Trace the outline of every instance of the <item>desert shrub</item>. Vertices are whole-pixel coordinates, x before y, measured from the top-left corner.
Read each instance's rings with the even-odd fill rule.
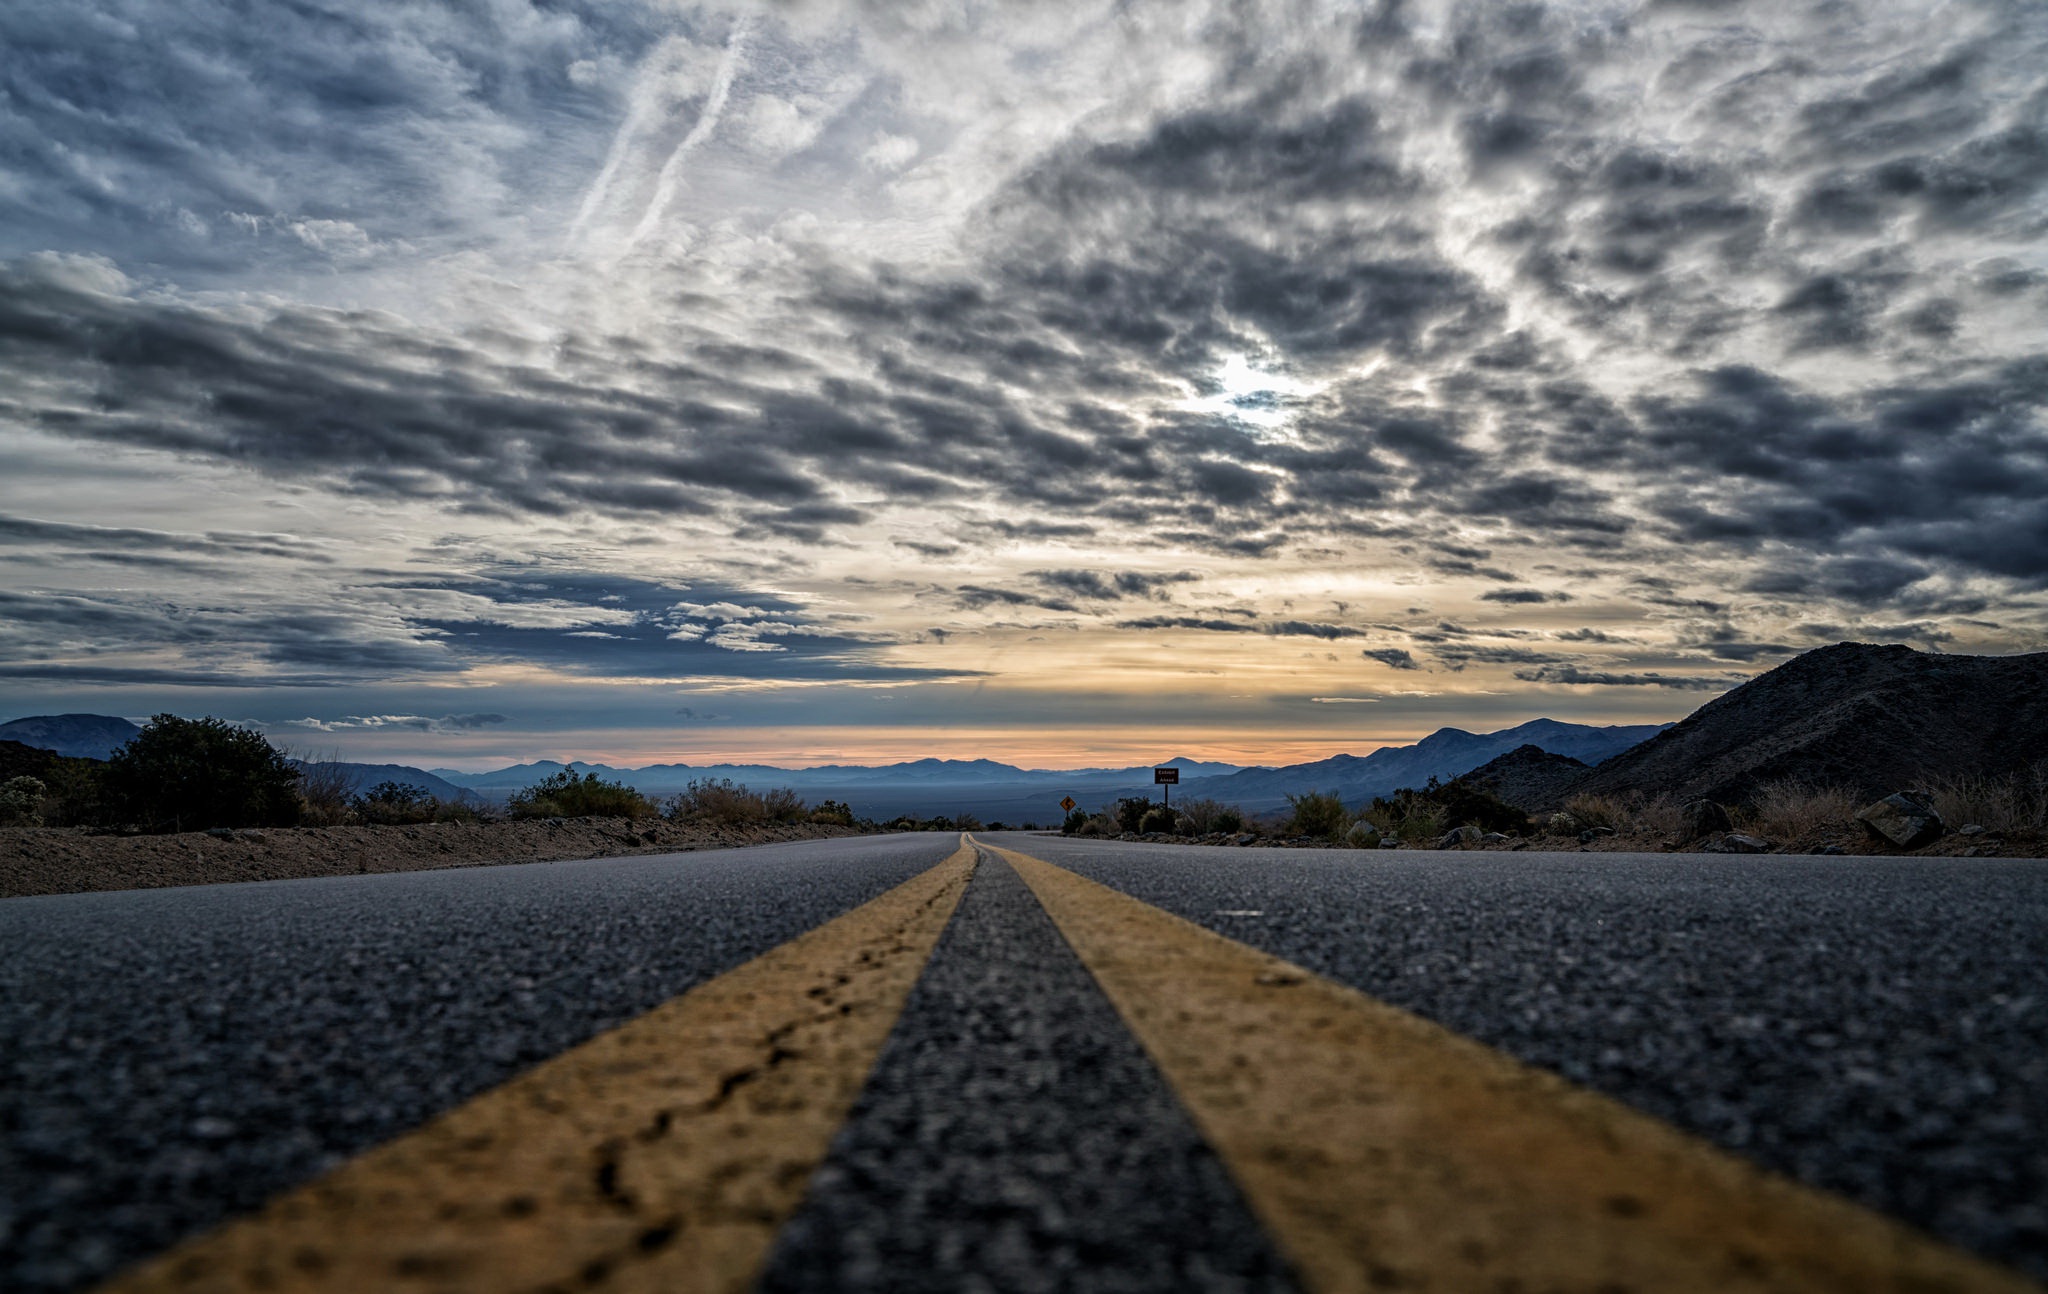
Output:
[[[1564,810],[1580,823],[1580,830],[1601,827],[1619,830],[1626,822],[1626,804],[1613,796],[1580,794],[1568,798],[1563,806]]]
[[[101,823],[105,817],[101,784],[102,763],[93,760],[68,758],[53,760],[41,776],[47,787],[39,812],[42,823],[53,826],[89,826]]]
[[[482,805],[470,799],[438,801],[432,819],[436,822],[475,825],[492,821],[491,816]]]
[[[1087,838],[1101,837],[1115,834],[1118,828],[1113,820],[1102,814],[1096,814],[1086,818],[1074,834]]]
[[[1285,829],[1289,834],[1336,839],[1349,827],[1351,817],[1344,807],[1340,797],[1334,793],[1311,791],[1298,795],[1288,794],[1291,814]]]
[[[1162,805],[1153,805],[1140,820],[1138,830],[1141,832],[1170,834],[1174,832],[1177,817],[1172,810]]]
[[[790,788],[773,788],[763,793],[762,798],[764,812],[769,821],[779,823],[794,823],[802,820],[807,810],[805,802]]]
[[[1397,839],[1434,839],[1458,823],[1452,823],[1448,809],[1438,794],[1442,788],[1434,777],[1420,790],[1407,785],[1392,794],[1382,794],[1360,811],[1360,816],[1380,830],[1380,835],[1392,835]]]
[[[1630,828],[1662,836],[1679,836],[1684,832],[1683,804],[1671,795],[1661,794],[1640,794],[1630,797],[1625,810]]]
[[[853,813],[848,804],[827,798],[809,811],[808,820],[815,824],[851,827],[855,821]]]
[[[1227,805],[1212,798],[1192,797],[1181,802],[1179,807],[1192,821],[1192,834],[1208,834],[1214,832],[1234,832],[1242,830],[1244,821],[1243,811],[1234,805]]]
[[[338,752],[324,758],[298,762],[301,808],[300,819],[305,825],[322,826],[341,825],[357,817],[352,804],[354,783],[349,771],[341,765]]]
[[[37,825],[41,822],[40,811],[49,788],[40,778],[25,775],[12,778],[0,784],[0,825]]]
[[[1062,833],[1068,835],[1078,834],[1085,823],[1089,821],[1089,815],[1086,810],[1077,807],[1066,814],[1061,829]]]
[[[1155,806],[1155,802],[1148,797],[1123,797],[1117,801],[1113,811],[1118,830],[1126,832],[1136,832],[1140,830],[1143,819]]]
[[[105,813],[115,822],[157,831],[294,825],[300,816],[299,772],[287,755],[254,731],[211,717],[193,720],[160,713],[109,759],[100,777]]]
[[[385,781],[350,799],[348,807],[362,822],[374,825],[402,825],[426,823],[435,820],[442,804],[427,788],[413,784]]]
[[[1936,810],[1950,828],[1974,824],[1995,832],[2048,829],[2048,762],[2019,773],[2000,776],[1944,776],[1928,779],[1926,787]]]
[[[767,822],[770,815],[765,797],[727,778],[694,780],[687,784],[686,789],[669,797],[666,803],[666,814],[673,819],[705,821],[721,825],[740,825]]]
[[[956,830],[969,832],[985,830],[982,820],[970,812],[963,811],[954,817],[952,827]]]
[[[1859,806],[1857,795],[1844,787],[1816,786],[1792,779],[1761,783],[1739,816],[1746,827],[1764,836],[1780,839],[1801,837],[1825,828],[1851,825]]]
[[[573,770],[565,769],[514,794],[508,801],[508,810],[515,819],[558,817],[616,817],[637,818],[654,815],[656,807],[636,790],[621,783],[604,781],[594,772],[578,775]]]

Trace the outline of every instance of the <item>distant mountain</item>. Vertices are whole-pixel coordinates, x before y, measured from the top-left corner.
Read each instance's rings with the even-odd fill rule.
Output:
[[[1764,782],[1783,779],[1843,786],[1873,799],[1929,776],[1993,776],[2025,770],[2048,759],[2048,653],[2007,656],[1961,656],[1919,652],[1905,646],[1844,643],[1803,654],[1708,703],[1652,740],[1592,771],[1573,790],[1606,794],[1640,791],[1739,803]]]
[[[567,769],[625,783],[653,796],[677,792],[696,779],[729,779],[758,788],[783,787],[846,799],[842,792],[914,790],[982,790],[1023,795],[1033,788],[1069,788],[1077,795],[1097,786],[1135,787],[1151,785],[1153,765],[1071,770],[1037,770],[984,759],[962,761],[931,758],[878,766],[838,764],[794,768],[749,764],[658,764],[632,769],[585,762],[542,760],[474,774],[439,768],[434,773],[450,782],[490,796],[503,796]],[[1244,766],[1177,758],[1164,762],[1181,769],[1183,778],[1238,772]]]
[[[1336,793],[1351,804],[1406,787],[1422,787],[1432,776],[1447,782],[1525,744],[1592,764],[1612,757],[1656,735],[1669,725],[1594,726],[1568,723],[1544,718],[1492,733],[1476,734],[1453,728],[1441,729],[1410,746],[1384,747],[1366,756],[1339,755],[1322,761],[1272,768],[1257,768],[1222,777],[1197,779],[1183,786],[1182,794],[1211,797],[1258,813],[1286,806],[1288,795],[1314,790]]]
[[[294,759],[293,763],[311,776],[335,770],[347,778],[349,794],[359,794],[384,782],[407,784],[423,788],[439,799],[446,801],[473,800],[477,798],[474,793],[439,776],[416,767],[392,764],[365,764],[342,761],[308,761]]]
[[[0,725],[0,740],[10,740],[65,756],[104,759],[141,732],[141,727],[124,718],[90,714],[21,717]]]

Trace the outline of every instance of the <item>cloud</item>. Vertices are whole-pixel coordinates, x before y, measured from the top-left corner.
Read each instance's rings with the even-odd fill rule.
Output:
[[[1479,595],[1479,600],[1509,605],[1532,605],[1572,601],[1572,595],[1562,591],[1546,591],[1522,588],[1512,589],[1490,590]]]
[[[509,722],[508,716],[492,713],[453,714],[436,717],[409,715],[344,716],[325,720],[311,717],[284,721],[287,725],[328,733],[362,730],[370,731],[391,729],[408,730],[428,733],[472,731]]]
[[[1409,650],[1397,648],[1380,648],[1361,650],[1361,656],[1396,670],[1413,671],[1422,669]]]
[[[1676,676],[1653,672],[1629,673],[1585,670],[1573,665],[1565,664],[1515,670],[1514,677],[1522,681],[1580,686],[1610,686],[1653,687],[1677,690],[1720,691],[1730,688],[1744,680],[1737,678],[1706,676]]]

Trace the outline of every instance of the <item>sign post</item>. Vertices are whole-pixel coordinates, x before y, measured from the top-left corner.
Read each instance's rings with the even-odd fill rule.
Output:
[[[1180,770],[1176,767],[1168,766],[1160,766],[1153,769],[1155,783],[1162,787],[1163,804],[1170,809],[1170,788],[1177,784]]]

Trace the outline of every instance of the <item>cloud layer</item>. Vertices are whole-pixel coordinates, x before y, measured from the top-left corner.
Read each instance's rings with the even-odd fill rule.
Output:
[[[0,13],[0,422],[17,485],[0,496],[0,673],[39,688],[156,681],[343,687],[435,679],[736,680],[1033,690],[1157,643],[1274,696],[1348,695],[1394,673],[1441,673],[1449,700],[1514,687],[1537,709],[1719,688],[1800,648],[1848,635],[2003,651],[2040,646],[2048,553],[2048,36],[2026,3],[1711,4],[1064,5],[982,11],[863,5],[431,9],[379,3],[249,25],[224,5],[130,1]]]

